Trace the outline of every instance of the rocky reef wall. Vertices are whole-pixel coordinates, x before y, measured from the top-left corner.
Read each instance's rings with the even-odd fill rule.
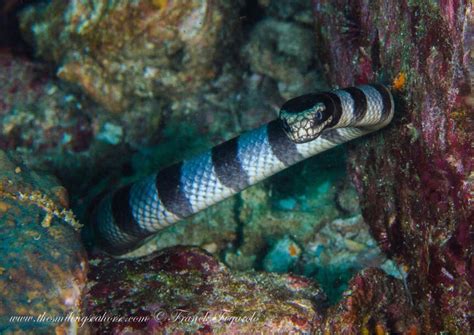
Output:
[[[442,330],[456,333],[473,331],[473,320],[465,317],[473,311],[474,264],[473,259],[474,186],[473,157],[474,121],[472,99],[472,75],[467,72],[472,60],[472,34],[468,28],[472,23],[470,2],[464,1],[348,1],[314,1],[317,30],[322,45],[320,57],[327,69],[327,76],[332,84],[343,86],[368,82],[389,81],[399,75],[398,80],[405,82],[398,98],[395,120],[388,129],[350,145],[349,166],[351,176],[360,196],[363,215],[380,247],[404,268],[408,275],[407,282],[414,303],[422,316],[424,330],[429,333]]]
[[[0,261],[0,315],[74,314],[85,317],[107,313],[111,316],[146,317],[142,321],[69,323],[65,322],[23,323],[0,319],[0,332],[23,333],[27,331],[145,333],[179,332],[220,333],[280,332],[361,334],[450,332],[455,334],[472,332],[473,240],[473,73],[471,4],[465,1],[293,0],[226,1],[222,0],[182,1],[152,0],[113,1],[59,0],[6,0],[0,4],[1,26],[12,33],[0,32],[0,150],[0,200],[0,248],[4,257]],[[395,83],[397,112],[392,124],[381,131],[308,160],[157,234],[141,251],[148,256],[137,259],[113,259],[90,247],[86,257],[81,239],[67,224],[76,222],[69,210],[68,192],[73,209],[82,222],[104,192],[194,154],[275,118],[284,100],[307,92],[370,82]]]

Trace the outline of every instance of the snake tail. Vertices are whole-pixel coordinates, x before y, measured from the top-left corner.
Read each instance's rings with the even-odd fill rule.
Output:
[[[121,255],[132,251],[141,245],[146,238],[171,225],[227,198],[258,182],[307,158],[386,126],[391,121],[394,111],[394,102],[392,94],[386,86],[375,84],[354,87],[306,95],[292,99],[282,106],[280,117],[258,128],[242,134],[199,155],[171,165],[152,175],[108,194],[101,201],[94,212],[92,222],[94,243],[100,248],[112,255]],[[312,113],[316,104],[326,113],[324,128],[320,133],[314,134],[308,127],[315,129],[315,122],[306,116],[313,114],[322,119],[321,113]],[[295,134],[290,134],[291,128],[281,116],[288,114],[291,122],[291,118],[305,112],[305,116],[295,121],[297,126]],[[305,132],[300,142],[298,137],[304,128]],[[312,134],[313,138],[308,139],[308,134]]]

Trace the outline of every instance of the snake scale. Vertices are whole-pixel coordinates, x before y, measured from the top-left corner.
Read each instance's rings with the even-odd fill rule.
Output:
[[[92,224],[95,244],[112,255],[121,255],[136,249],[148,237],[166,227],[219,202],[264,179],[302,160],[386,126],[392,119],[394,111],[394,100],[389,88],[379,84],[375,84],[304,95],[291,99],[282,106],[279,118],[221,144],[199,155],[167,167],[157,173],[137,182],[123,187],[107,195],[100,203],[95,211]]]

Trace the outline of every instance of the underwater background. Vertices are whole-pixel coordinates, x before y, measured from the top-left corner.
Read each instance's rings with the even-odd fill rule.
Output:
[[[238,334],[245,333],[406,334],[439,333],[466,334],[474,332],[474,225],[474,167],[472,74],[474,70],[472,3],[468,1],[308,0],[94,0],[3,0],[0,9],[0,333],[159,334],[165,333]],[[398,86],[394,119],[388,127],[301,162],[228,199],[162,231],[137,250],[117,260],[100,251],[81,230],[90,223],[93,210],[106,193],[275,119],[284,101],[303,94],[367,83],[383,83]]]

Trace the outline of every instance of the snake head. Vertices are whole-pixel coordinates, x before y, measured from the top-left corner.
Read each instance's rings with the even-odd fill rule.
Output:
[[[282,107],[280,111],[280,118],[283,128],[290,139],[296,143],[305,143],[316,139],[321,133],[325,129],[330,126],[333,120],[333,116],[326,106],[325,102],[323,102],[320,94],[308,94],[294,98],[286,102]]]

